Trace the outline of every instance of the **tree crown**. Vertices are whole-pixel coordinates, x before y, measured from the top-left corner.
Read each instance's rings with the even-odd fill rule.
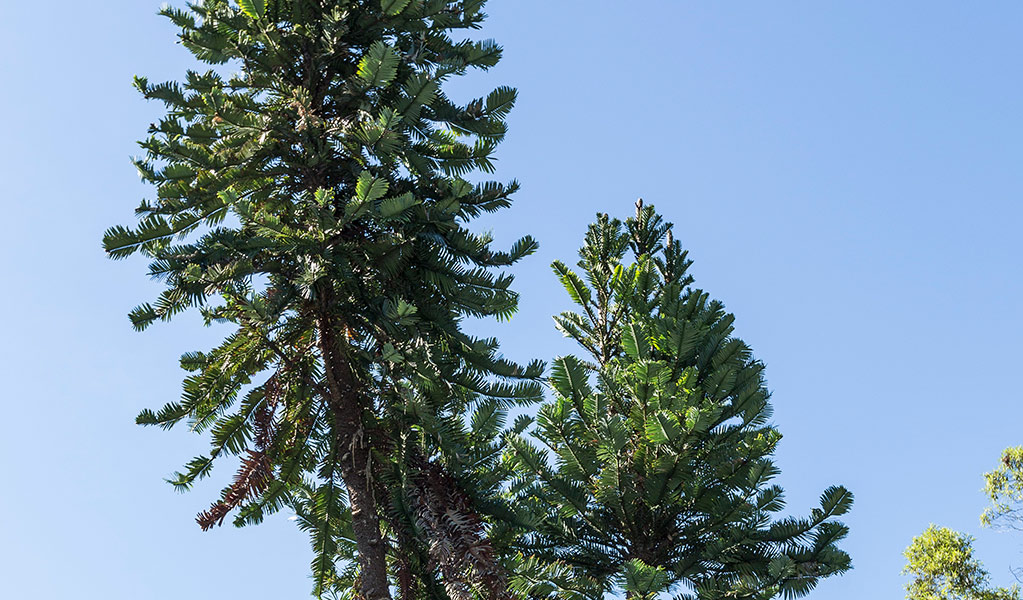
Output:
[[[989,588],[989,575],[980,562],[973,557],[973,538],[952,530],[931,525],[925,532],[915,538],[904,553],[907,560],[903,573],[912,576],[906,587],[908,600],[1017,600],[1021,597],[1018,587],[1004,588]]]
[[[537,448],[524,436],[510,436],[511,458],[520,475],[517,491],[544,518],[527,543],[531,549],[568,569],[560,581],[594,598],[618,587],[630,597],[651,597],[670,589],[683,588],[680,598],[749,598],[796,597],[808,593],[820,579],[849,569],[849,557],[836,546],[848,529],[833,519],[850,509],[853,495],[840,486],[827,489],[808,518],[771,519],[784,506],[782,488],[769,483],[779,473],[771,457],[782,435],[768,423],[771,413],[762,365],[733,333],[734,318],[706,293],[692,286],[688,255],[661,216],[640,201],[635,216],[623,222],[600,214],[587,233],[578,264],[581,275],[558,261],[552,267],[579,311],[556,316],[557,327],[585,350],[585,358],[565,356],[555,360],[550,380],[556,398],[541,407],[532,434],[545,448]]]

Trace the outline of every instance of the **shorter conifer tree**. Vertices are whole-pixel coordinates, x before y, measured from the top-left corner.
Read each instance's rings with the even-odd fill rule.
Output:
[[[639,201],[636,216],[623,223],[602,213],[588,231],[580,255],[581,275],[557,261],[552,267],[579,310],[555,317],[559,329],[585,349],[586,357],[564,356],[555,361],[550,381],[556,397],[541,408],[531,433],[544,447],[535,447],[525,436],[511,435],[509,457],[519,475],[515,488],[521,503],[531,505],[539,521],[536,531],[525,537],[524,554],[535,557],[532,566],[546,565],[545,576],[520,580],[523,591],[548,592],[559,589],[564,597],[600,598],[619,590],[631,598],[650,598],[671,590],[682,599],[801,597],[822,579],[850,569],[850,557],[836,546],[848,529],[833,519],[849,510],[854,496],[842,487],[828,488],[808,517],[774,519],[783,508],[783,490],[770,482],[779,472],[771,457],[782,435],[769,423],[771,412],[762,363],[754,359],[747,344],[733,335],[733,316],[706,293],[692,286],[687,255],[661,217]]]

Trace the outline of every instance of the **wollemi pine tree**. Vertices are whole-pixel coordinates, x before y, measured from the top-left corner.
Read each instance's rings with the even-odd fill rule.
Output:
[[[136,166],[143,179],[156,187],[155,197],[137,207],[138,225],[108,229],[103,246],[115,260],[139,253],[151,259],[149,273],[167,286],[158,299],[132,310],[131,321],[139,330],[195,307],[209,323],[226,323],[232,330],[218,347],[181,357],[188,375],[181,400],[139,415],[138,423],[168,428],[186,419],[193,430],[210,435],[212,449],[188,464],[172,483],[184,490],[208,475],[216,459],[235,454],[242,462],[233,482],[198,522],[208,529],[235,512],[235,525],[254,523],[285,506],[293,507],[312,536],[316,595],[337,591],[371,600],[390,599],[393,584],[404,599],[494,597],[504,594],[502,569],[486,535],[489,512],[501,512],[498,430],[508,406],[539,399],[542,363],[519,366],[499,357],[495,340],[470,337],[459,328],[463,316],[508,318],[517,308],[510,276],[494,272],[533,252],[537,244],[526,236],[504,252],[465,227],[475,216],[508,207],[517,184],[468,183],[468,173],[493,171],[492,156],[517,93],[506,86],[465,104],[454,103],[443,91],[445,80],[497,64],[502,51],[494,42],[455,40],[452,32],[479,28],[483,0],[200,0],[183,9],[167,7],[160,11],[180,28],[180,41],[208,70],[187,72],[183,81],[154,84],[137,77],[138,90],[166,106],[166,116],[151,126]],[[451,561],[451,551],[469,551],[465,560]]]
[[[850,510],[853,495],[842,487],[828,488],[808,517],[773,519],[783,508],[783,490],[770,482],[779,472],[771,457],[782,435],[768,423],[771,413],[761,363],[754,359],[748,346],[733,334],[733,316],[692,283],[687,255],[660,215],[640,202],[635,216],[624,223],[602,214],[590,227],[580,254],[581,276],[559,261],[552,266],[578,310],[556,317],[558,328],[581,345],[585,357],[566,356],[555,360],[550,380],[556,397],[541,407],[532,434],[545,448],[534,447],[527,436],[510,435],[510,460],[521,475],[515,488],[521,503],[532,507],[539,520],[537,530],[524,538],[523,553],[544,559],[531,564],[546,564],[545,577],[521,582],[523,592],[556,590],[598,600],[619,589],[629,598],[651,598],[671,590],[682,600],[795,598],[806,594],[822,579],[848,570],[850,557],[836,546],[848,530],[833,518]]]

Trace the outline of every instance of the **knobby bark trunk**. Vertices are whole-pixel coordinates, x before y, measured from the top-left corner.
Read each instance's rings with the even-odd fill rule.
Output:
[[[325,375],[331,397],[328,399],[340,448],[339,468],[348,493],[361,573],[361,595],[364,600],[391,600],[387,575],[386,549],[381,536],[381,524],[372,483],[371,447],[365,436],[365,429],[362,421],[363,403],[347,354],[338,337],[340,324],[329,314],[329,301],[317,317],[320,347],[323,356]]]

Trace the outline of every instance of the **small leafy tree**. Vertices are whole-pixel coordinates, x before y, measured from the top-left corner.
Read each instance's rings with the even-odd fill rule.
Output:
[[[986,526],[1001,527],[1013,529],[1023,529],[1023,446],[1006,448],[1002,453],[1000,467],[985,474],[985,493],[992,504],[981,514],[982,524]]]
[[[973,557],[973,538],[947,528],[941,528],[931,525],[924,533],[914,539],[904,553],[907,560],[903,573],[912,576],[906,587],[908,600],[1019,600],[1020,594],[1018,587],[1006,588],[993,588],[988,585],[989,575],[980,562]]]
[[[182,421],[210,438],[213,447],[174,477],[173,484],[184,490],[208,475],[216,459],[237,455],[242,463],[233,481],[198,522],[206,530],[235,513],[235,525],[255,524],[286,505],[295,509],[313,541],[315,594],[357,591],[364,600],[390,599],[392,583],[404,598],[502,596],[505,585],[495,548],[486,538],[488,515],[500,510],[500,432],[506,407],[540,398],[541,363],[522,367],[499,357],[495,340],[470,337],[459,328],[464,316],[509,318],[517,307],[510,276],[495,273],[534,251],[536,244],[527,236],[505,253],[465,227],[475,216],[508,207],[517,184],[468,183],[468,173],[493,171],[492,156],[517,93],[507,86],[465,104],[454,103],[442,90],[447,79],[497,64],[502,50],[492,41],[455,40],[452,33],[477,29],[485,0],[197,0],[184,9],[168,7],[160,11],[180,28],[180,41],[209,70],[187,72],[183,81],[152,84],[140,76],[135,83],[144,96],[164,103],[167,115],[152,125],[135,165],[156,196],[137,207],[138,224],[110,228],[104,238],[105,250],[116,260],[138,253],[151,259],[149,274],[167,286],[157,300],[132,310],[131,321],[139,330],[195,307],[207,322],[231,328],[220,346],[181,357],[188,375],[181,400],[139,414],[138,423],[169,428]]]
[[[973,538],[962,533],[932,525],[922,534],[914,539],[905,552],[908,563],[902,572],[913,577],[907,585],[907,597],[911,600],[1016,600],[1021,596],[1018,586],[1007,588],[989,588],[987,584],[989,577],[981,562],[973,557]],[[1023,447],[1011,447],[1003,451],[999,468],[985,474],[985,493],[992,504],[981,514],[981,524],[986,527],[1021,529],[1023,494]],[[1020,569],[1013,569],[1015,576],[1020,578]]]
[[[981,513],[981,522],[983,526],[999,529],[1023,530],[1023,445],[1003,449],[1000,466],[984,475],[985,482],[984,491],[991,504]],[[1023,580],[1023,568],[1015,566],[1012,570],[1017,580]]]
[[[623,223],[602,213],[589,228],[578,262],[581,275],[558,261],[552,267],[579,310],[555,317],[560,330],[580,344],[586,357],[565,356],[555,360],[550,381],[556,397],[541,407],[532,434],[544,447],[538,449],[524,436],[510,435],[510,459],[520,476],[514,491],[540,517],[536,532],[526,536],[525,549],[552,566],[537,588],[598,599],[618,589],[631,598],[650,598],[669,590],[680,589],[679,599],[800,597],[807,593],[822,579],[850,569],[850,557],[836,546],[848,529],[833,519],[849,510],[853,495],[840,486],[827,489],[808,518],[773,519],[783,508],[783,490],[770,482],[779,472],[771,457],[782,435],[768,423],[771,411],[761,363],[754,359],[748,346],[733,334],[734,318],[706,293],[692,286],[687,254],[654,208],[638,202],[636,216]]]

